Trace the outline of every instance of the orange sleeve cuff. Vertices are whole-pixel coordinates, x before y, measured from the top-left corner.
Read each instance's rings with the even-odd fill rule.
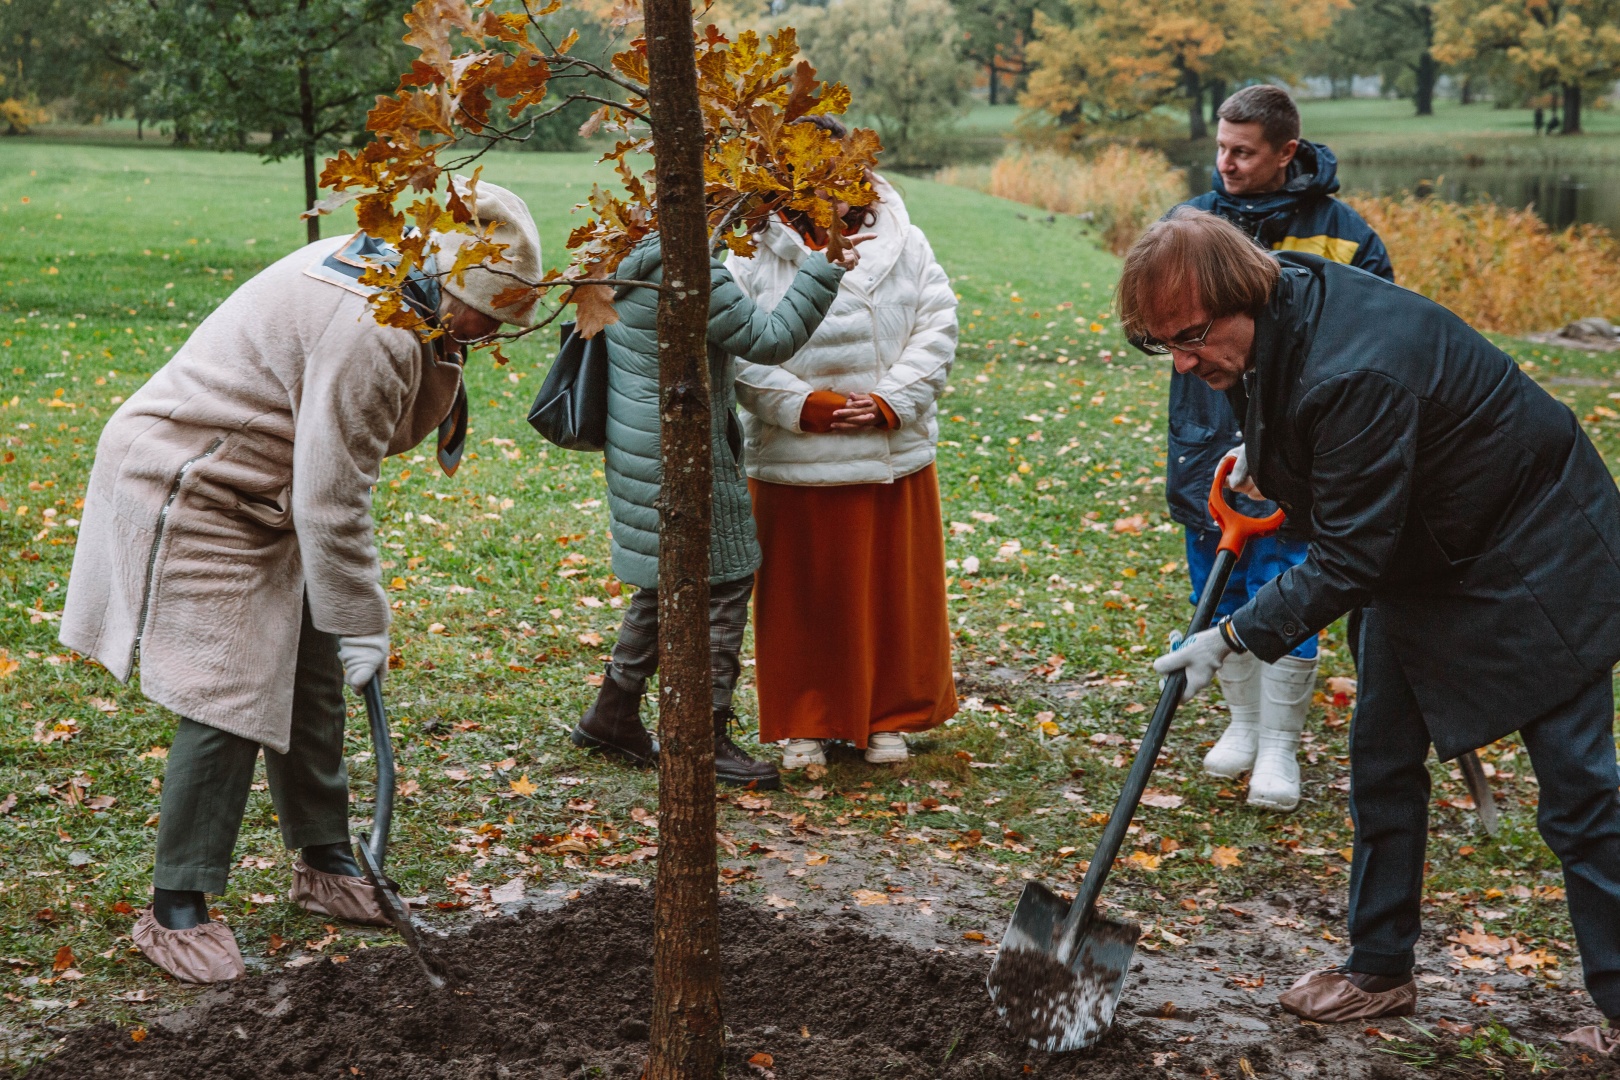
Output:
[[[878,407],[885,421],[885,427],[890,430],[896,430],[901,426],[898,416],[885,400],[875,394],[871,397]]]
[[[829,391],[813,391],[808,397],[801,411],[800,426],[802,431],[810,433],[825,433],[831,431],[834,420],[834,413],[845,405],[847,399],[842,395]]]

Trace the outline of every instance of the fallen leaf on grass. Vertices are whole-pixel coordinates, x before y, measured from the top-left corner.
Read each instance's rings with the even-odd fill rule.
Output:
[[[1475,1029],[1473,1024],[1455,1022],[1443,1017],[1437,1019],[1434,1023],[1437,1028],[1448,1033],[1461,1037],[1471,1034]]]
[[[63,972],[73,967],[76,962],[76,958],[69,945],[61,946],[55,955],[52,967],[54,972]]]
[[[1485,932],[1480,922],[1475,922],[1472,932],[1462,931],[1454,935],[1448,936],[1447,940],[1460,944],[1472,952],[1488,956],[1498,956],[1511,951],[1514,943],[1511,939],[1504,938]]]
[[[591,631],[577,635],[577,640],[582,644],[592,647],[597,647],[601,645],[603,640],[600,634],[594,631]]]
[[[1158,870],[1160,866],[1161,856],[1149,854],[1139,850],[1134,852],[1125,860],[1126,865],[1150,872]]]
[[[886,893],[863,889],[858,889],[851,894],[859,906],[889,905],[890,901]]]
[[[251,893],[249,897],[250,902],[257,905],[271,904],[277,902],[279,898],[278,894],[258,893]]]
[[[0,803],[0,815],[9,814],[11,810],[15,808],[19,797],[14,793],[8,793]]]
[[[766,797],[747,795],[740,795],[733,801],[742,809],[755,812],[767,810],[771,807],[771,800]]]
[[[805,767],[804,773],[810,780],[819,780],[825,777],[827,773],[827,766],[817,763],[813,763]]]
[[[1521,952],[1516,952],[1508,956],[1505,961],[1508,968],[1521,974],[1538,970],[1544,967],[1557,967],[1559,963],[1557,958],[1545,949],[1538,949]]]
[[[1235,867],[1241,864],[1239,848],[1218,846],[1213,849],[1210,858],[1211,864],[1218,868],[1228,868]]]
[[[4,650],[0,650],[0,678],[6,678],[16,672],[20,667],[20,663],[10,658],[9,654]]]
[[[830,860],[830,856],[825,853],[815,852],[806,853],[805,860],[806,865],[813,866],[826,865]]]
[[[1127,533],[1138,537],[1146,526],[1145,516],[1138,514],[1118,519],[1113,522],[1113,530],[1117,533]]]
[[[778,895],[774,894],[768,894],[765,898],[764,903],[769,907],[776,909],[784,909],[793,908],[797,906],[795,901],[789,900]]]
[[[89,705],[106,714],[113,714],[118,712],[119,707],[117,703],[109,699],[98,697],[93,697],[89,698]]]
[[[497,904],[515,903],[521,901],[524,895],[524,878],[521,876],[510,879],[502,885],[491,888],[489,895],[490,901]]]
[[[657,856],[659,849],[655,846],[643,846],[630,853],[619,853],[607,855],[597,861],[599,865],[610,867],[623,866],[648,860]]]
[[[581,838],[569,836],[547,845],[540,849],[543,854],[552,855],[581,854],[587,854],[591,849]]]
[[[1183,805],[1185,799],[1181,796],[1149,787],[1144,793],[1140,801],[1144,805],[1157,808],[1174,809]]]
[[[526,773],[518,779],[511,782],[510,791],[519,796],[530,796],[538,790],[538,786],[530,781]]]

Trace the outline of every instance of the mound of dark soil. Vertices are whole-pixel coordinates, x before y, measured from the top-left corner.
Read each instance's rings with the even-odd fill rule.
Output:
[[[430,992],[403,948],[359,950],[343,965],[324,961],[303,968],[248,979],[211,995],[212,1000],[153,1023],[142,1042],[110,1024],[69,1035],[61,1052],[29,1073],[31,1080],[105,1078],[206,1080],[360,1076],[378,1080],[558,1080],[588,1077],[639,1077],[645,1062],[651,1003],[651,896],[641,888],[604,887],[558,910],[484,923],[434,948],[471,979],[460,991]],[[1170,1075],[1239,1076],[1237,1056],[1228,1046],[1210,1058],[1142,1027],[1119,1026],[1087,1052],[1051,1056],[1027,1050],[999,1022],[985,992],[986,958],[924,952],[838,924],[818,924],[727,900],[722,909],[728,1076],[764,1078],[747,1060],[758,1052],[772,1055],[771,1071],[783,1080],[993,1080],[1032,1077],[1103,1079]],[[1252,1067],[1276,1056],[1280,1041],[1272,1038],[1247,1050]]]

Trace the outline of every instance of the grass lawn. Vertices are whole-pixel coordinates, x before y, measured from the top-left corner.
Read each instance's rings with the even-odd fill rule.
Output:
[[[1125,351],[1107,313],[1116,260],[1098,250],[1080,224],[958,188],[902,177],[900,187],[960,293],[963,345],[942,410],[941,466],[963,712],[896,769],[836,761],[810,800],[811,780],[790,775],[788,799],[812,822],[844,827],[877,865],[901,852],[969,848],[1010,875],[1070,879],[1095,842],[1157,688],[1148,663],[1189,615],[1181,532],[1163,513],[1165,367]],[[44,1047],[37,1020],[65,1008],[126,1019],[169,985],[129,947],[130,912],[146,903],[164,756],[175,718],[55,643],[82,496],[100,425],[236,284],[302,242],[296,166],[191,151],[47,146],[9,139],[0,148],[0,836],[0,1046],[17,1063]],[[613,638],[623,597],[610,575],[601,460],[546,447],[523,418],[548,359],[545,340],[518,346],[507,369],[477,357],[470,366],[473,454],[452,481],[422,451],[387,461],[374,504],[405,666],[387,684],[403,773],[392,870],[409,891],[446,910],[490,909],[486,888],[519,876],[548,884],[648,869],[636,852],[656,842],[638,809],[655,807],[655,779],[581,755],[566,740]],[[1346,703],[1323,700],[1308,730],[1307,803],[1286,818],[1247,811],[1239,789],[1206,779],[1197,766],[1223,715],[1207,700],[1181,716],[1155,782],[1185,804],[1145,809],[1118,887],[1124,902],[1178,935],[1196,936],[1199,922],[1178,901],[1202,890],[1225,901],[1292,888],[1342,894],[1350,832],[1344,810]],[[1513,740],[1490,749],[1506,824],[1494,843],[1482,839],[1449,767],[1435,765],[1430,919],[1459,926],[1475,920],[1572,961],[1555,863],[1534,832],[1535,781]],[[216,901],[251,959],[364,947],[377,934],[327,931],[284,898],[290,866],[261,784],[251,803],[229,892]],[[552,263],[561,260],[570,211],[595,176],[585,155],[499,155],[484,172],[530,201]],[[1549,377],[1616,461],[1615,362],[1505,343],[1536,375]],[[349,730],[356,820],[365,820],[372,777],[363,721]],[[1324,675],[1352,675],[1341,640],[1325,638]],[[721,827],[742,830],[749,814],[728,799]],[[747,677],[739,709],[753,712]]]
[[[1351,99],[1300,101],[1303,128],[1309,138],[1329,142],[1343,162],[1370,164],[1414,161],[1426,163],[1560,165],[1620,162],[1620,111],[1587,107],[1582,114],[1584,133],[1576,136],[1535,136],[1532,109],[1499,109],[1489,102],[1463,106],[1452,100],[1436,100],[1433,116],[1417,117],[1410,99]]]

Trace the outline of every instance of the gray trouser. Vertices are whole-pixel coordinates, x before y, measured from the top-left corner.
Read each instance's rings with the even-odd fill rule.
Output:
[[[182,718],[169,752],[162,795],[154,877],[155,888],[223,894],[246,807],[260,743]],[[348,777],[342,748],[346,713],[336,636],[315,630],[305,604],[294,683],[290,745],[286,755],[264,748],[268,785],[286,847],[293,849],[348,841]]]
[[[753,580],[751,576],[735,581],[711,585],[710,630],[713,704],[716,709],[730,708],[740,670],[740,652],[747,623]],[[608,669],[609,675],[622,690],[638,695],[644,692],[646,680],[656,671],[658,659],[658,592],[651,588],[642,588],[632,597],[626,610]]]

